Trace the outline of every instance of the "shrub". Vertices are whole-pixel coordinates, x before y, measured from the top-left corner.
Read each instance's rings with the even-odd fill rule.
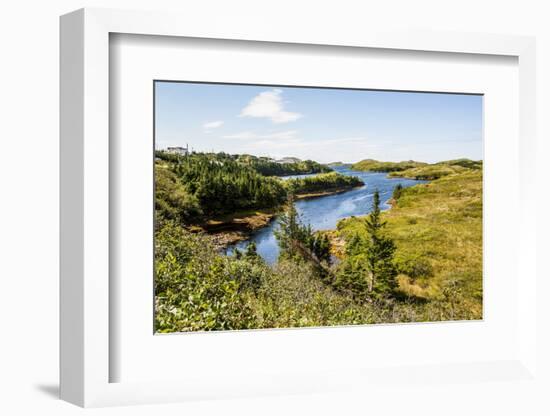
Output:
[[[260,265],[245,263],[226,257],[217,255],[207,238],[192,234],[171,222],[166,222],[156,236],[155,271],[155,322],[156,330],[160,332],[175,332],[186,331],[251,328],[256,327],[254,312],[247,303],[245,289],[258,287],[261,283],[265,269]]]

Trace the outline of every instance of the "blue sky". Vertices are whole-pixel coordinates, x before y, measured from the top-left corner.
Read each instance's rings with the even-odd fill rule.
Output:
[[[222,151],[230,153],[246,153],[277,158],[288,156],[315,160],[325,163],[336,161],[353,162],[367,158],[386,161],[415,160],[429,162],[465,157],[477,160],[482,159],[482,97],[473,95],[419,93],[357,90],[233,85],[164,82],[155,82],[156,148],[161,149],[171,146],[185,146],[187,142],[195,151]]]

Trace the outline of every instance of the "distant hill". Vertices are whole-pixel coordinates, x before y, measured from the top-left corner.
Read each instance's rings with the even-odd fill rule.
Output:
[[[355,170],[365,171],[380,172],[392,172],[403,171],[408,169],[415,168],[428,165],[427,163],[414,161],[413,160],[397,162],[385,162],[379,161],[372,159],[365,159],[354,164],[350,167]]]
[[[422,180],[433,180],[453,174],[457,174],[469,171],[477,171],[482,169],[482,161],[473,161],[469,159],[464,158],[458,159],[440,162],[433,164],[425,165],[412,168],[406,170],[390,172],[389,177],[401,177]]]
[[[355,170],[377,172],[388,172],[390,177],[400,177],[416,179],[431,180],[437,179],[441,177],[471,169],[472,170],[481,170],[483,166],[483,161],[476,161],[465,158],[460,158],[431,164],[411,160],[398,162],[384,162],[371,159],[366,159],[352,165],[351,168]]]
[[[346,163],[339,161],[337,162],[332,162],[327,164],[327,166],[332,167],[348,167],[352,165],[352,163]]]
[[[482,169],[483,165],[483,161],[476,161],[465,158],[459,158],[461,159],[457,159],[439,162],[436,164],[442,164],[454,166],[461,166],[466,168],[475,169]]]

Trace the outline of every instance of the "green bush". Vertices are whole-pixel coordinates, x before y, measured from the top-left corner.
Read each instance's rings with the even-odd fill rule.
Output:
[[[158,217],[167,220],[173,220],[181,224],[188,223],[198,219],[203,213],[198,200],[194,195],[190,194],[177,176],[172,171],[162,168],[157,168],[155,172],[155,208]]]
[[[156,304],[155,325],[158,332],[173,332],[205,330],[256,328],[255,314],[246,301],[246,288],[258,287],[261,283],[266,268],[247,263],[243,264],[230,258],[217,255],[207,238],[189,233],[173,223],[167,222],[156,235],[155,270],[155,286]]]

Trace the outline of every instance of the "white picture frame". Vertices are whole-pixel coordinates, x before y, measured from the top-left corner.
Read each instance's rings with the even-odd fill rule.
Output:
[[[255,25],[244,20],[236,32],[234,21],[208,28],[189,16],[158,13],[120,11],[101,9],[83,9],[61,17],[61,340],[61,398],[82,407],[192,400],[202,398],[237,397],[271,394],[320,392],[357,388],[384,380],[386,384],[407,374],[426,383],[441,379],[480,383],[489,374],[508,380],[537,382],[536,345],[536,261],[534,248],[536,221],[535,215],[521,215],[522,225],[516,247],[518,258],[517,270],[522,272],[517,295],[518,308],[517,323],[519,329],[517,354],[507,360],[422,365],[406,369],[336,369],[325,377],[310,373],[283,373],[261,380],[236,380],[233,375],[222,374],[215,380],[197,377],[175,381],[133,382],[111,382],[109,367],[116,358],[109,347],[110,299],[109,293],[110,257],[109,249],[110,229],[110,190],[109,125],[109,35],[115,33],[314,45],[330,45],[337,47],[375,48],[453,53],[517,56],[519,68],[519,120],[520,212],[526,213],[531,205],[534,185],[530,178],[535,165],[535,43],[533,38],[502,35],[406,32],[363,30],[335,34],[313,26],[307,31],[282,30],[276,25]]]

